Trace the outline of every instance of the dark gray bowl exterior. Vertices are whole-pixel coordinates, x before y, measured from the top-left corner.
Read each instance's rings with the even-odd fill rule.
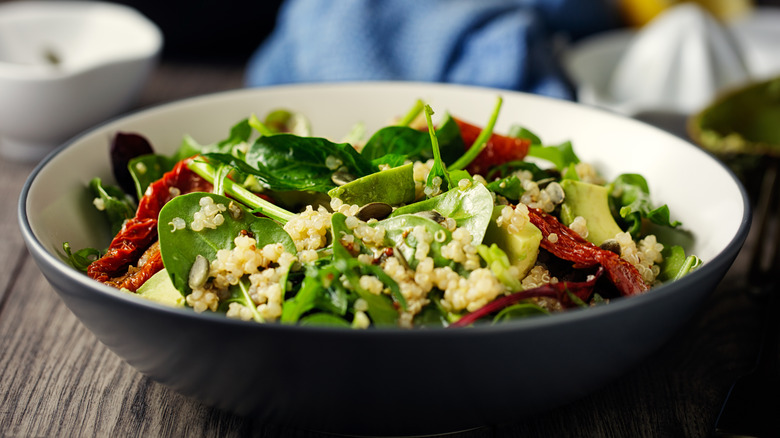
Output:
[[[20,213],[23,235],[38,266],[72,312],[108,347],[134,367],[152,379],[213,406],[266,421],[285,423],[305,428],[352,434],[423,434],[445,432],[508,421],[558,406],[592,392],[625,372],[661,346],[689,317],[720,281],[735,258],[747,233],[747,224],[725,252],[688,277],[640,296],[616,301],[610,305],[509,324],[465,329],[356,331],[252,324],[158,306],[104,286],[66,268],[41,247],[26,225],[23,192]],[[663,315],[651,322],[646,315]]]

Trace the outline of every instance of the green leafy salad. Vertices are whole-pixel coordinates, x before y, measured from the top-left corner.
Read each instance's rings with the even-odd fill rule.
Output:
[[[434,126],[432,108],[419,101],[396,122],[368,135],[360,123],[340,141],[312,136],[306,116],[282,108],[259,118],[253,114],[233,126],[221,142],[203,145],[187,135],[174,155],[160,155],[142,134],[118,132],[109,146],[117,185],[94,179],[90,185],[95,207],[103,211],[115,237],[106,249],[63,247],[70,263],[97,281],[155,301],[254,322],[347,327],[461,327],[551,314],[573,308],[603,305],[615,298],[645,293],[650,287],[682,277],[702,263],[677,243],[686,233],[664,205],[654,205],[644,178],[637,174],[623,174],[606,182],[592,166],[579,160],[570,142],[549,146],[531,131],[517,124],[505,133],[492,132],[503,101],[498,97],[493,113],[485,116],[484,128],[446,113]]]

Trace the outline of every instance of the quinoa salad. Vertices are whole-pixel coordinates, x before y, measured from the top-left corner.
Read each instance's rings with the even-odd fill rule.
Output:
[[[687,233],[664,204],[654,204],[644,177],[629,172],[607,181],[594,166],[580,160],[570,142],[550,146],[519,123],[502,134],[493,131],[503,101],[498,96],[493,112],[482,121],[466,121],[445,113],[435,125],[431,107],[418,100],[406,114],[368,136],[361,123],[339,140],[313,136],[306,116],[282,108],[260,117],[252,115],[232,126],[224,140],[204,145],[186,135],[174,155],[160,155],[141,133],[117,132],[109,147],[116,183],[94,178],[89,185],[95,208],[102,211],[114,237],[107,248],[71,248],[67,242],[62,245],[69,263],[97,281],[138,296],[201,313],[214,311],[243,321],[355,328],[388,327],[416,328],[461,327],[549,315],[571,309],[609,304],[610,300],[645,293],[654,286],[682,277],[702,263],[675,242],[674,235]]]

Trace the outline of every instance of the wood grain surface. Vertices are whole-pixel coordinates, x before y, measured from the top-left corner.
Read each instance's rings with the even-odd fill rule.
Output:
[[[180,395],[138,373],[96,340],[62,303],[25,250],[17,224],[17,197],[33,165],[1,160],[0,165],[0,242],[0,385],[0,437],[69,436],[210,436],[317,437],[325,435],[281,425],[263,424],[211,408]],[[516,422],[456,433],[456,437],[526,436],[530,437],[696,437],[709,435],[724,397],[734,379],[751,366],[758,347],[759,308],[740,283],[745,269],[744,251],[721,285],[683,329],[647,361],[599,391],[569,405],[528,419],[519,411]],[[163,64],[155,72],[137,104],[140,108],[194,95],[242,87],[241,68],[180,64]]]

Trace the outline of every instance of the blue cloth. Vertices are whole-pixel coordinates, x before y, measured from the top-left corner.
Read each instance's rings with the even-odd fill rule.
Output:
[[[360,80],[403,80],[458,83],[524,91],[567,99],[573,98],[573,93],[559,67],[553,49],[552,36],[564,32],[572,39],[615,26],[616,18],[608,0],[288,0],[281,8],[274,31],[248,61],[245,82],[250,87],[289,83]]]

